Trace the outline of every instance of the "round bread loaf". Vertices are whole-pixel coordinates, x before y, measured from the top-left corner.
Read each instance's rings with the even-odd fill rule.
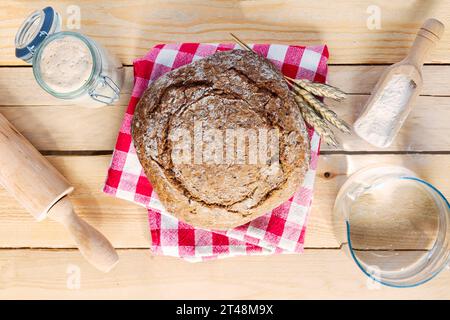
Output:
[[[167,211],[181,220],[198,227],[213,229],[229,229],[243,224],[268,212],[287,200],[292,196],[303,180],[309,164],[310,147],[306,128],[293,96],[279,71],[266,59],[247,51],[235,50],[220,52],[167,73],[152,83],[145,92],[136,108],[132,124],[132,135],[137,154],[146,174]]]

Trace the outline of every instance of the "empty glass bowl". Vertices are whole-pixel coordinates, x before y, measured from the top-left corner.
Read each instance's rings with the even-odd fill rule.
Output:
[[[450,261],[450,207],[449,203],[442,193],[430,184],[417,177],[415,173],[405,168],[396,166],[375,166],[360,170],[354,174],[344,183],[337,196],[334,208],[335,218],[346,226],[346,238],[351,256],[362,271],[371,278],[385,285],[396,287],[409,287],[421,284],[431,279],[447,266]]]

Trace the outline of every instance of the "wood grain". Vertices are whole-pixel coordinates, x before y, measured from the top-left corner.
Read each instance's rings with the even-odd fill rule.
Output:
[[[73,208],[73,206],[68,196],[66,196],[60,200],[52,207],[48,213],[48,218],[61,224],[71,236],[83,257],[94,267],[103,272],[108,272],[113,269],[118,262],[118,256],[115,249],[107,238],[85,221],[79,218]]]
[[[70,100],[65,100],[54,97],[42,90],[34,79],[32,68],[26,67],[4,67],[0,69],[0,92],[1,100],[0,105],[5,106],[72,106],[75,104]],[[350,94],[357,94],[366,95],[370,93],[382,73],[388,67],[384,65],[360,66],[349,66],[329,65],[328,80],[329,83],[340,88]],[[428,65],[423,67],[423,73],[424,83],[421,95],[450,96],[450,66],[444,65]],[[129,100],[133,85],[133,72],[132,67],[125,67],[125,82],[121,92],[121,98],[117,105],[127,105]],[[88,105],[84,105],[79,108],[88,107]]]
[[[0,111],[38,150],[65,151],[104,150],[113,150],[126,108],[125,106],[109,106],[92,109],[78,106],[26,106],[22,107],[0,107]]]
[[[112,106],[93,109],[76,106],[0,106],[0,112],[25,136],[40,150],[55,151],[113,150],[118,133],[126,106]],[[450,99],[445,97],[423,96],[418,98],[412,111],[393,144],[388,148],[381,151],[405,151],[409,152],[426,151],[450,151],[450,136],[446,132],[450,115]],[[340,116],[351,124],[355,121],[368,96],[362,95],[350,95],[342,104],[331,101],[327,102]],[[381,150],[371,146],[354,134],[352,135],[340,135],[342,144],[335,148],[323,145],[322,151],[376,151]]]
[[[18,132],[4,116],[0,114],[0,184],[15,198],[17,202],[29,212],[37,221],[43,220],[49,211],[59,200],[73,191],[73,187],[70,184],[26,138]]]
[[[329,68],[328,77],[327,81],[331,84],[340,88],[350,94],[370,94],[381,75],[387,67],[387,65],[353,66],[331,65]],[[450,66],[444,65],[425,65],[422,70],[423,76],[423,87],[420,95],[445,96],[450,96],[450,87],[448,84],[450,80]]]
[[[393,146],[385,151],[401,154],[369,154],[376,150],[354,137],[345,138],[344,145],[334,150],[323,146],[322,151],[350,151],[362,154],[330,154],[321,156],[316,179],[315,199],[309,221],[304,254],[263,257],[245,257],[195,264],[191,264],[172,258],[151,256],[146,210],[132,203],[107,196],[100,193],[111,156],[52,156],[47,158],[77,187],[72,199],[78,213],[105,234],[119,250],[121,262],[111,274],[103,275],[86,263],[67,234],[57,223],[47,220],[37,224],[4,190],[0,189],[0,299],[25,298],[220,298],[297,298],[450,299],[449,272],[444,272],[433,281],[417,288],[403,290],[367,285],[367,280],[340,247],[344,228],[333,221],[332,208],[337,191],[350,173],[369,164],[386,163],[406,166],[437,186],[446,196],[450,196],[450,138],[448,134],[448,120],[450,116],[450,65],[450,43],[450,28],[426,62],[441,64],[424,66],[424,89],[406,124]],[[406,56],[418,28],[427,17],[436,17],[450,27],[450,0],[437,1],[342,0],[294,1],[264,0],[260,1],[152,0],[132,0],[121,2],[83,0],[75,2],[81,9],[81,31],[101,43],[128,65],[158,43],[181,42],[231,42],[228,32],[233,32],[248,42],[295,44],[327,44],[330,50],[330,63],[343,65],[330,65],[328,81],[352,95],[346,102],[332,107],[350,123],[354,120],[386,65],[359,65],[396,63]],[[92,109],[73,105],[70,100],[59,100],[43,92],[36,83],[29,66],[14,57],[14,37],[18,26],[30,12],[44,6],[41,0],[5,0],[0,3],[0,111],[41,150],[70,152],[112,150],[133,83],[132,68],[126,66],[126,80],[118,106]],[[381,28],[372,30],[367,27],[368,7],[378,5],[381,15]],[[81,288],[76,290],[67,289],[67,280],[74,268],[81,268]],[[62,0],[44,3],[53,6],[62,14],[64,29],[68,16],[67,9],[74,1]],[[406,235],[403,249],[415,249]],[[423,151],[433,154],[414,154]]]
[[[71,196],[75,210],[79,215],[105,235],[117,247],[149,247],[150,243],[145,209],[130,202],[117,199],[105,195],[101,192],[111,157],[107,156],[84,157],[80,156],[56,156],[48,158],[53,165],[68,179],[75,188],[75,192]],[[2,189],[0,193],[0,237],[4,237],[0,242],[2,247],[75,247],[67,232],[59,224],[48,219],[37,224],[29,214],[22,209],[13,198]]]
[[[74,104],[73,100],[67,99],[59,99],[49,94],[40,87],[36,81],[31,67],[4,67],[0,69],[0,92],[1,100],[0,104],[3,106],[53,106],[57,107],[64,106],[77,106],[80,111],[95,105],[80,105]],[[116,103],[119,105],[127,105],[129,101],[133,85],[133,71],[132,67],[125,67],[125,79],[124,84],[121,89],[121,93],[120,100]],[[103,109],[106,107],[97,107],[96,109]]]
[[[431,282],[415,288],[399,289],[384,287],[370,282],[343,250],[306,250],[302,255],[289,255],[245,257],[212,261],[194,264],[168,257],[153,257],[147,249],[139,250],[119,250],[120,262],[114,270],[107,274],[101,274],[86,263],[77,251],[57,250],[0,250],[0,299],[29,299],[33,298],[46,299],[54,298],[59,299],[275,299],[351,299],[450,299],[448,287],[450,273],[444,271]],[[79,274],[80,288],[73,286]]]
[[[77,1],[81,11],[81,31],[98,41],[120,57],[123,63],[130,64],[136,57],[141,56],[152,46],[158,43],[183,42],[222,42],[230,41],[229,31],[235,33],[248,42],[300,44],[326,44],[330,47],[332,63],[390,63],[399,61],[405,56],[419,27],[426,18],[434,16],[450,26],[450,1],[398,1],[380,0],[375,3],[370,0],[343,0],[338,2],[330,0],[310,1],[277,1],[273,0],[253,1],[194,1],[132,0],[125,2],[110,2],[106,6],[104,2],[90,1]],[[14,57],[14,36],[23,19],[34,9],[42,8],[42,2],[34,0],[21,1],[5,0],[0,4],[0,65],[15,65],[24,63]],[[450,63],[450,35],[447,31],[428,62]],[[377,5],[380,10],[381,24],[379,29],[368,28],[367,20],[371,15],[368,11],[372,5]],[[66,12],[68,5],[74,5],[72,0],[46,2],[46,5],[53,5],[62,15],[64,26],[68,16]]]
[[[132,87],[132,67],[127,67],[126,72],[126,80],[121,99],[118,106],[95,108],[71,105],[70,100],[61,100],[48,95],[39,88],[33,77],[31,68],[0,68],[0,110],[39,150],[68,151],[101,150],[113,150],[117,135]],[[450,66],[425,66],[424,71],[424,81],[423,96],[418,99],[405,125],[391,147],[385,150],[396,151],[449,151],[450,137],[442,132],[446,130],[450,113],[450,99],[444,97],[450,96]],[[353,123],[368,97],[366,95],[371,89],[386,66],[331,66],[329,82],[351,94],[343,103],[328,102],[338,114],[342,115],[349,123]],[[324,145],[322,150],[347,151],[363,151],[378,150],[355,136],[342,136],[343,145],[333,149]]]
[[[105,195],[101,191],[110,159],[110,156],[53,156],[48,158],[67,178],[76,188],[71,198],[77,213],[104,234],[117,248],[148,248],[150,244],[146,211],[137,205]],[[450,155],[324,155],[320,158],[316,181],[315,194],[306,237],[306,248],[337,248],[341,244],[338,239],[343,239],[344,226],[333,222],[332,209],[337,192],[349,174],[367,165],[381,163],[401,165],[408,167],[441,190],[446,196],[450,196]],[[74,247],[74,243],[57,223],[47,220],[37,224],[4,190],[0,190],[0,247],[6,248],[19,247],[59,248]],[[403,249],[410,248],[410,242],[405,241]]]
[[[349,135],[340,134],[341,145],[335,148],[324,146],[323,151],[361,151],[365,152],[378,151],[388,152],[389,151],[403,151],[407,152],[426,151],[448,151],[450,146],[450,137],[446,134],[450,117],[450,99],[445,97],[425,96],[420,96],[415,101],[412,109],[407,119],[390,147],[381,149],[373,146],[364,141],[355,134]],[[337,103],[333,101],[328,101],[329,106],[341,117],[350,124],[353,124],[366,103],[368,96],[356,95],[351,95],[342,103]]]

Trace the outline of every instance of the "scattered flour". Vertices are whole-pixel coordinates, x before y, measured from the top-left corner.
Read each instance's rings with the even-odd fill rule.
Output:
[[[378,147],[388,147],[392,142],[409,112],[407,105],[417,85],[406,75],[399,74],[393,76],[384,88],[381,88],[382,92],[371,105],[369,105],[359,118],[354,125],[355,132],[362,138],[368,142]]]

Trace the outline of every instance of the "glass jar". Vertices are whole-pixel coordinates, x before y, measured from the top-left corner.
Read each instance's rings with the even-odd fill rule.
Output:
[[[402,167],[381,165],[368,167],[354,173],[342,186],[337,196],[334,207],[334,213],[335,223],[341,224],[336,229],[340,229],[342,224],[346,230],[345,238],[340,240],[349,250],[351,256],[362,271],[372,279],[385,285],[396,287],[411,287],[427,282],[448,266],[450,262],[450,205],[444,195],[432,185],[421,179],[412,171]]]
[[[19,29],[15,39],[16,51],[16,56],[33,65],[33,73],[36,80],[43,89],[57,98],[74,100],[75,103],[82,103],[86,105],[100,105],[111,104],[119,99],[120,89],[124,80],[124,70],[120,61],[92,39],[80,33],[66,31],[60,32],[61,20],[59,16],[50,6],[41,10],[35,11],[26,19]]]

